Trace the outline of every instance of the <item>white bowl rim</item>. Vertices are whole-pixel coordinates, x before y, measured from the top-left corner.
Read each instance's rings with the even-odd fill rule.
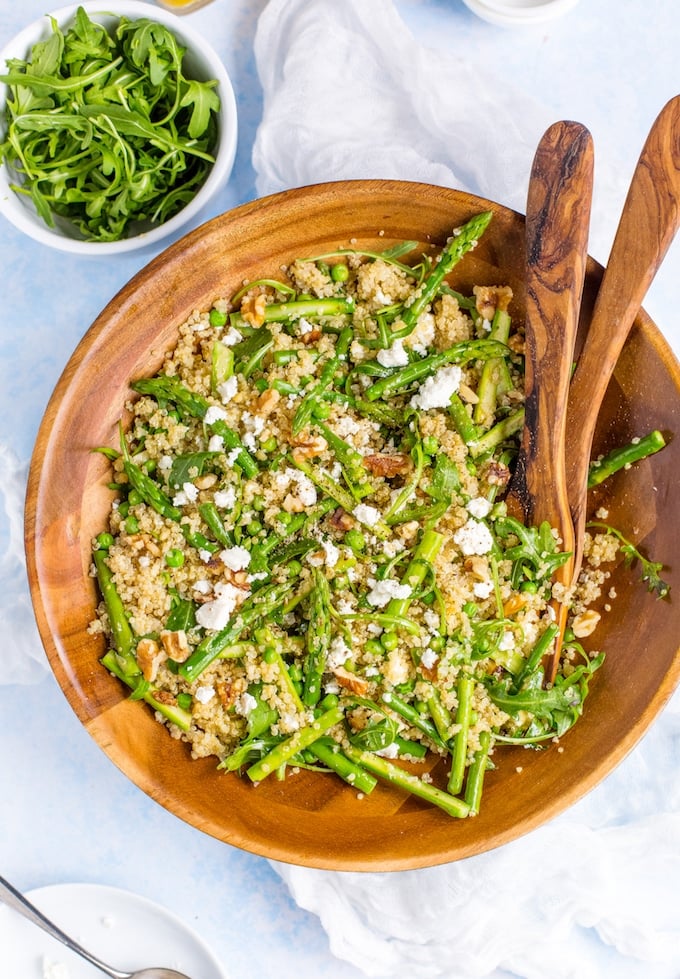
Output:
[[[488,22],[502,26],[530,25],[543,23],[563,15],[576,6],[579,0],[463,0],[464,4],[477,15]]]
[[[159,6],[140,0],[83,0],[48,12],[25,27],[0,49],[0,72],[4,72],[7,58],[25,56],[32,44],[46,36],[51,16],[61,25],[69,21],[81,6],[90,15],[147,17],[165,25],[194,53],[205,61],[210,77],[217,79],[221,106],[219,135],[215,162],[201,188],[188,204],[170,219],[152,230],[114,242],[87,241],[68,236],[48,227],[42,220],[20,201],[10,186],[6,164],[0,165],[0,213],[17,228],[38,242],[63,251],[83,255],[99,256],[124,253],[147,247],[176,232],[196,216],[228,178],[233,167],[237,145],[237,104],[230,77],[222,61],[207,39],[183,19]],[[0,83],[0,107],[4,105],[6,86]]]

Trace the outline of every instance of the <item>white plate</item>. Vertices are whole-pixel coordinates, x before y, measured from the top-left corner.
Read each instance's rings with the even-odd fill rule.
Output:
[[[193,979],[230,979],[202,940],[179,918],[159,905],[127,891],[95,884],[59,884],[36,889],[27,893],[29,900],[66,933],[104,962],[120,970],[134,971],[143,967],[160,966],[177,969]],[[8,907],[0,904],[0,945],[2,960],[0,974],[7,979],[44,979],[48,962],[54,966],[53,973],[64,979],[100,979],[103,974]]]

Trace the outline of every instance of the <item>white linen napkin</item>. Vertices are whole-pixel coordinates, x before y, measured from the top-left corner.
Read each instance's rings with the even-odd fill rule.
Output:
[[[463,978],[513,976],[529,979],[597,979],[678,979],[680,968],[680,697],[678,693],[638,748],[597,790],[549,825],[499,850],[443,867],[393,874],[334,873],[274,864],[297,903],[319,916],[334,953],[370,976]],[[462,58],[453,59],[418,44],[388,0],[270,0],[259,20],[254,48],[264,96],[263,116],[252,155],[260,195],[317,182],[347,178],[392,178],[418,180],[468,190],[524,211],[528,178],[536,145],[553,118],[536,101]],[[593,205],[591,255],[606,260],[625,192],[621,175],[598,156],[599,172]]]

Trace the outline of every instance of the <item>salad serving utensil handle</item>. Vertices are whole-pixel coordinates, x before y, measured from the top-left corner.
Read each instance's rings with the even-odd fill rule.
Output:
[[[159,968],[142,969],[133,973],[118,970],[103,962],[66,934],[5,879],[0,876],[0,901],[10,907],[66,947],[112,979],[190,979],[183,974],[171,969]]]
[[[593,439],[599,412],[607,387],[623,346],[646,293],[680,225],[680,96],[676,96],[665,105],[652,126],[635,169],[606,268],[603,275],[582,349],[571,381],[567,411],[566,447],[567,487],[575,533],[574,578],[578,575],[582,558],[587,502],[587,486]]]
[[[516,466],[506,497],[508,512],[530,527],[546,521],[560,532],[563,551],[572,551],[574,535],[567,489],[565,456],[566,410],[585,275],[593,182],[594,157],[593,140],[587,128],[577,122],[561,121],[549,127],[540,142],[533,161],[527,200],[526,231],[526,314],[525,419]],[[567,618],[567,603],[554,602],[553,607],[558,619],[559,630],[545,661],[545,679],[553,680]],[[570,561],[556,572],[556,579],[565,584],[572,582]]]

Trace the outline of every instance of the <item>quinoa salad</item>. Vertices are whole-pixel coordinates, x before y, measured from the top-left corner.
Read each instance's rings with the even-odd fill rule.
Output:
[[[308,769],[336,773],[363,798],[382,780],[423,799],[456,818],[479,812],[485,773],[503,763],[503,745],[548,746],[558,742],[579,717],[603,653],[585,651],[614,596],[608,571],[627,542],[607,524],[605,511],[586,534],[584,563],[576,585],[565,591],[553,578],[568,557],[550,526],[526,527],[508,514],[504,499],[524,422],[524,324],[512,315],[512,291],[503,283],[479,286],[463,296],[448,283],[449,274],[482,236],[492,214],[484,212],[457,230],[438,254],[408,241],[377,253],[343,247],[332,253],[296,259],[274,279],[257,280],[189,317],[157,376],[132,381],[131,419],[115,448],[100,447],[111,461],[115,494],[108,529],[93,542],[93,567],[101,599],[90,631],[106,638],[104,666],[150,706],[172,736],[188,743],[193,758],[214,756],[216,768],[258,782]],[[547,674],[546,660],[556,640],[555,600],[568,605],[568,622],[554,676]],[[433,754],[444,761],[447,780],[429,776]]]

